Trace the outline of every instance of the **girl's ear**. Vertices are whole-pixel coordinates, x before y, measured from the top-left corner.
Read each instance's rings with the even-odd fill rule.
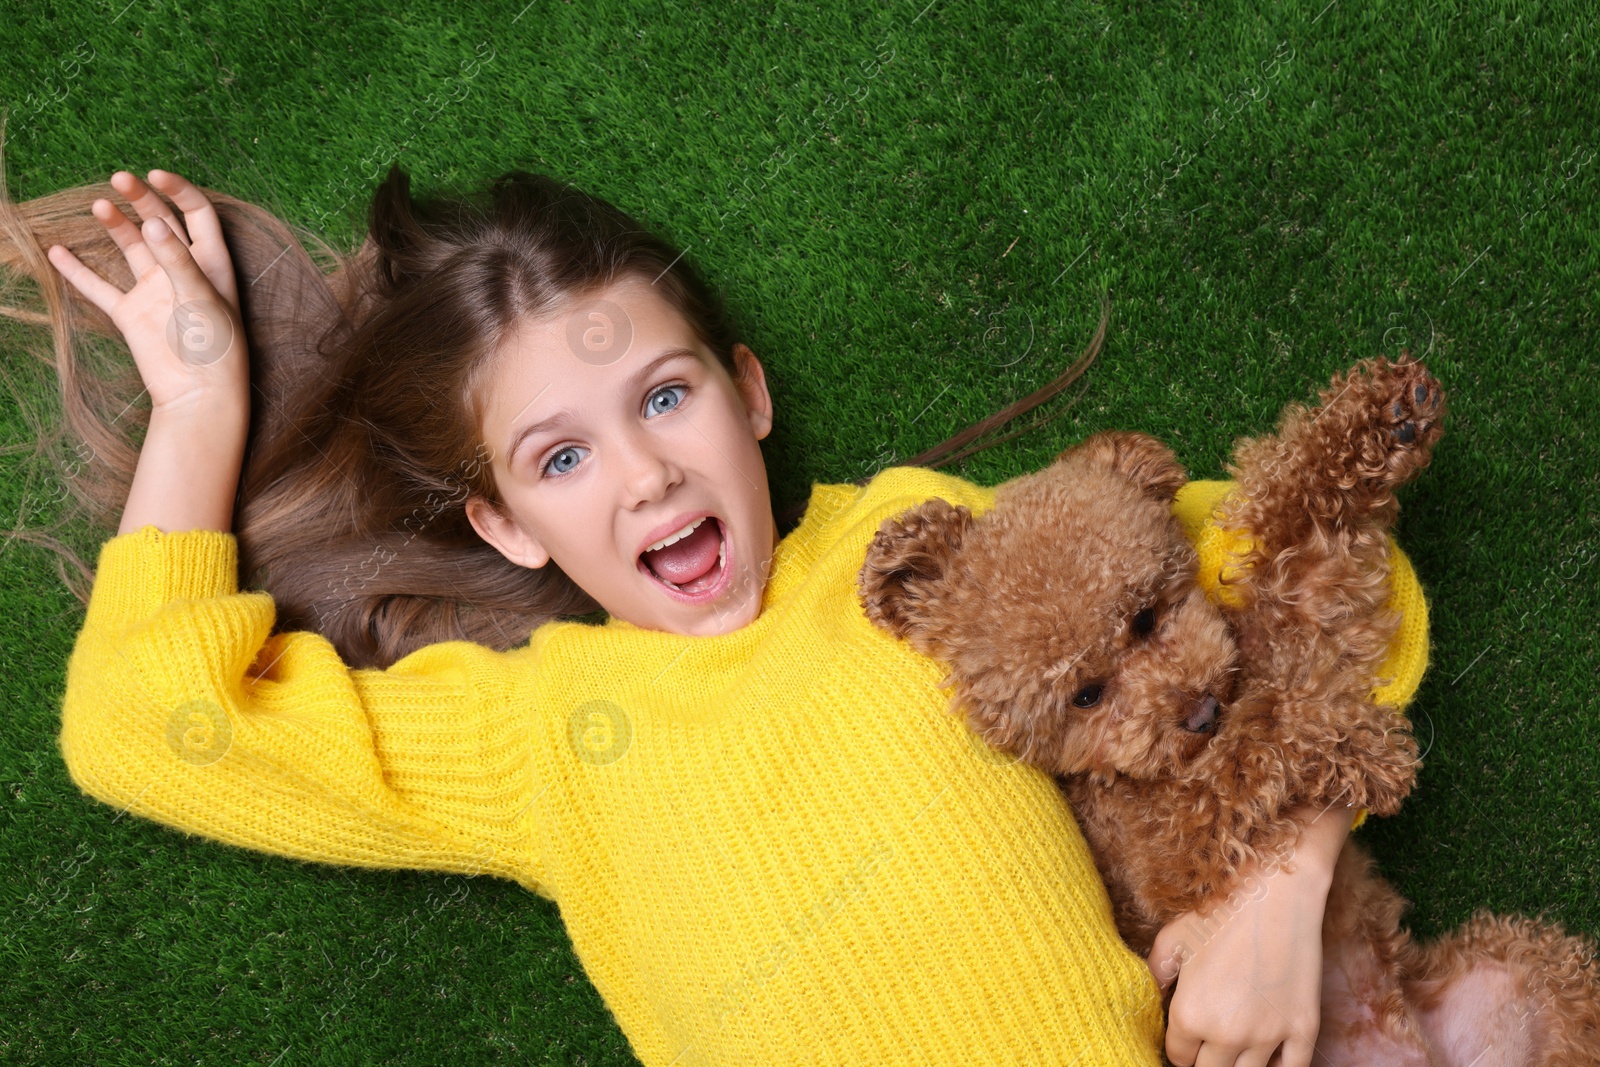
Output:
[[[511,517],[502,513],[482,496],[470,495],[465,503],[465,510],[469,521],[478,535],[514,564],[531,569],[543,567],[550,559],[549,553]]]
[[[741,343],[737,343],[732,347],[738,373],[733,383],[739,390],[749,414],[755,438],[760,441],[769,434],[773,423],[773,405],[764,378],[764,370],[751,349]]]

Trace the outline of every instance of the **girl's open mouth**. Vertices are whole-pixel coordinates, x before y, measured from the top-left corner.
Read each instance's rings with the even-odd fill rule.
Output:
[[[689,533],[670,545],[641,554],[635,562],[642,573],[675,600],[688,604],[702,604],[712,602],[723,594],[729,584],[731,548],[723,521],[713,515],[697,522]]]

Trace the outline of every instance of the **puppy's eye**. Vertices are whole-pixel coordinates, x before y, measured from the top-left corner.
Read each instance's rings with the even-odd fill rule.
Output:
[[[1133,634],[1140,638],[1147,637],[1153,631],[1156,620],[1156,612],[1154,607],[1145,607],[1136,614],[1132,620],[1131,627]]]
[[[1075,706],[1082,708],[1092,707],[1100,701],[1102,692],[1102,686],[1098,684],[1090,684],[1079,690],[1074,696],[1072,701]]]

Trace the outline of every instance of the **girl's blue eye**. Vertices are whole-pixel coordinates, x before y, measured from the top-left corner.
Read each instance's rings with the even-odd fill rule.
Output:
[[[541,469],[541,474],[547,474],[556,462],[557,458],[575,450],[573,446],[567,446],[551,456],[550,461],[545,464]],[[564,474],[570,467],[559,472]]]
[[[668,390],[677,389],[687,391],[687,385],[667,385],[651,394],[650,400],[654,400],[657,396],[666,396]],[[675,408],[681,401],[664,408],[655,408],[656,411],[669,411]]]
[[[647,407],[659,414],[669,412],[681,404],[681,399],[667,407],[654,406],[653,402],[658,397],[666,395],[669,390],[680,390],[687,392],[688,386],[683,384],[664,386],[654,391],[647,400]],[[548,475],[557,465],[557,461],[566,454],[578,450],[582,446],[566,446],[551,454],[546,462],[539,467],[541,476]],[[571,464],[564,467],[555,475],[558,477],[570,472],[576,465],[575,459]]]

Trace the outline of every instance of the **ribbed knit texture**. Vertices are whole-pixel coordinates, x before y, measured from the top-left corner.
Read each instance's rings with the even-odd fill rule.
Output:
[[[865,486],[814,484],[803,522],[779,543],[758,619],[732,634],[690,638],[626,624],[546,623],[522,649],[500,653],[464,641],[429,645],[385,670],[349,670],[323,637],[302,631],[268,637],[275,611],[269,594],[237,591],[237,541],[228,533],[142,529],[105,542],[86,620],[68,664],[60,747],[72,779],[91,797],[169,826],[251,849],[320,862],[505,876],[557,903],[580,961],[644,1064],[1158,1064],[1163,1026],[1147,966],[1121,943],[1081,833],[1049,776],[989,751],[949,709],[941,667],[868,623],[856,599],[855,578],[878,523],[934,496],[986,512],[994,490],[925,468],[888,468]]]
[[[1373,690],[1374,701],[1400,709],[1411,703],[1428,663],[1428,605],[1412,564],[1391,536],[1389,540],[1389,558],[1391,569],[1389,606],[1401,613],[1401,622],[1388,655],[1377,671],[1378,677],[1390,679]],[[1220,584],[1220,576],[1225,566],[1233,573],[1232,560],[1250,551],[1251,539],[1240,531],[1225,530],[1211,522],[1216,507],[1235,485],[1233,481],[1197,481],[1186,484],[1179,493],[1173,509],[1200,556],[1198,582],[1211,598],[1223,603],[1236,602],[1237,592]]]

